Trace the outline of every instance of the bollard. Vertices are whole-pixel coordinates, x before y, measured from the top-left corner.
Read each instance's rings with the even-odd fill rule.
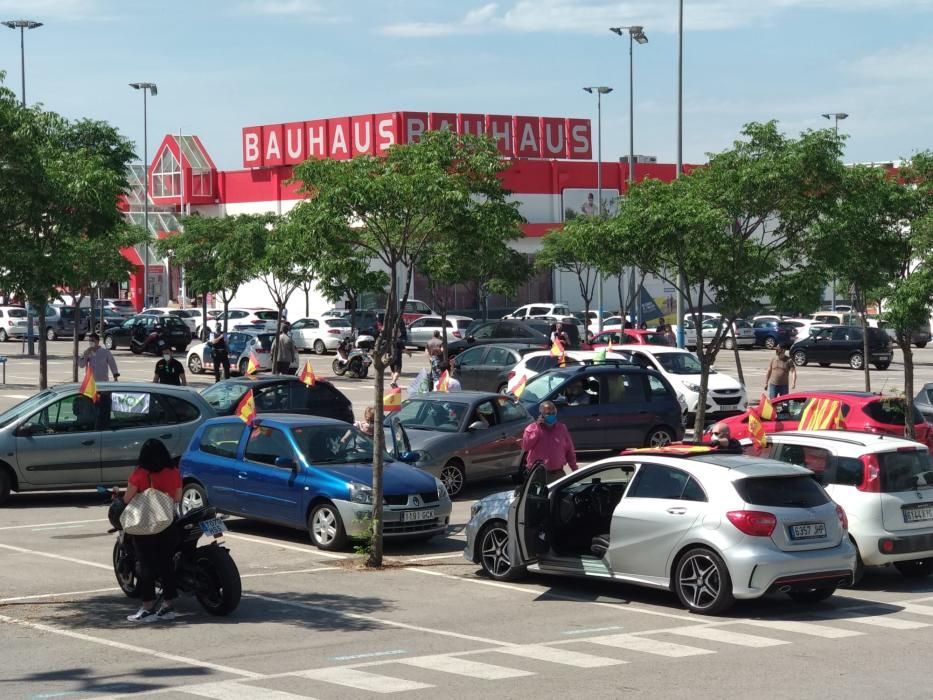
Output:
[[[2,366],[2,384],[6,385],[6,370],[7,356],[0,356],[0,366]]]

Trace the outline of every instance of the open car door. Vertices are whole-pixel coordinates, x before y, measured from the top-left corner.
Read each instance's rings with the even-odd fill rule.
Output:
[[[397,416],[393,416],[390,421],[392,444],[391,448],[393,456],[397,459],[404,462],[410,462],[415,461],[415,456],[411,449],[410,441],[406,431],[400,420]]]
[[[550,504],[547,483],[547,474],[543,465],[538,465],[530,473],[517,498],[510,506],[508,523],[510,559],[513,566],[522,566],[537,561],[538,556],[547,552],[549,548],[546,526],[550,513]]]

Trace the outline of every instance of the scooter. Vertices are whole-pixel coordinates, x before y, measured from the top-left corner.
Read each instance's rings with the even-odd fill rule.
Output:
[[[158,356],[161,355],[167,344],[160,329],[156,329],[147,335],[143,333],[137,335],[135,331],[131,337],[130,346],[131,351],[135,354],[142,354],[150,352]]]
[[[372,363],[372,359],[368,350],[360,347],[360,338],[356,342],[356,348],[352,339],[349,335],[341,341],[337,349],[335,358],[332,363],[332,370],[338,377],[346,374],[352,378],[365,378]],[[360,336],[365,339],[372,336]]]

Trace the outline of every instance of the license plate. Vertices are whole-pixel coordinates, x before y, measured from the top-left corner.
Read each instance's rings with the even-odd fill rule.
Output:
[[[403,522],[413,522],[434,519],[435,517],[435,509],[427,509],[429,510],[407,511],[403,512]]]
[[[215,518],[206,520],[199,523],[200,528],[205,535],[211,536],[216,538],[221,536],[221,534],[227,530],[224,522],[218,518]]]
[[[883,360],[887,360],[891,359],[891,355],[886,353],[878,355],[879,359]]]
[[[826,536],[825,523],[806,523],[804,524],[790,526],[790,537],[794,540],[821,538]]]
[[[933,504],[925,505],[926,506],[907,508],[903,509],[903,518],[905,523],[909,523],[916,522],[933,520]]]

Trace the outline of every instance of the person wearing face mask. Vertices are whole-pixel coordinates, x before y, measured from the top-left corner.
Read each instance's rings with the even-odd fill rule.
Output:
[[[96,333],[92,333],[88,336],[89,346],[78,359],[78,364],[80,368],[90,367],[96,383],[109,381],[111,372],[115,382],[120,377],[116,362],[110,350],[100,346],[100,336]]]
[[[728,425],[724,423],[717,423],[710,431],[711,440],[710,444],[717,452],[732,454],[743,454],[743,449],[741,443],[737,440],[731,437],[731,431]]]
[[[158,383],[172,385],[187,385],[186,378],[183,365],[178,360],[174,359],[171,347],[167,345],[163,350],[162,358],[156,364],[153,382]]]
[[[570,435],[565,425],[557,421],[557,408],[550,400],[540,403],[538,420],[527,426],[523,434],[522,447],[527,456],[526,463],[530,466],[539,461],[543,462],[547,471],[547,480],[549,484],[565,475],[564,467],[568,464],[572,471],[576,471],[578,467],[575,454],[575,449]]]

